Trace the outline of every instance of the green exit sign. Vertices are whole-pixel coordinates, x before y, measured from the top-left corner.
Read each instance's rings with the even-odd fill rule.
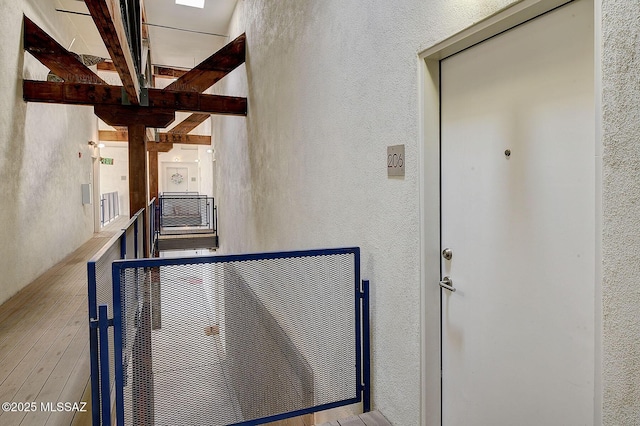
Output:
[[[102,165],[103,164],[108,165],[113,165],[114,163],[114,162],[113,158],[109,158],[101,157],[100,161]]]

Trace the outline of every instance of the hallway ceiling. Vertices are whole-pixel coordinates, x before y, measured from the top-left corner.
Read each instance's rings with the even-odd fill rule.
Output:
[[[227,35],[227,28],[237,0],[206,0],[204,9],[190,7],[175,4],[175,0],[146,0],[144,4],[149,33],[152,64],[164,66],[190,69],[211,55],[230,41]],[[83,0],[56,0],[59,13],[65,13],[78,32],[76,37],[82,39],[89,52],[80,52],[73,45],[70,50],[108,58],[109,56],[100,36]]]

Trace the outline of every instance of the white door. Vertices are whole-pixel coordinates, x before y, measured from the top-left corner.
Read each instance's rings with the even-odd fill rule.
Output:
[[[595,156],[593,18],[591,1],[581,0],[546,14],[442,61],[441,66],[441,169],[442,249],[451,249],[451,260],[442,259],[442,277],[449,277],[456,291],[441,289],[442,340],[443,426],[593,425],[594,408]]]

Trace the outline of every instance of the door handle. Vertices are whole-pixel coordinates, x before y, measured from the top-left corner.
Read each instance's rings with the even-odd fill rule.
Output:
[[[444,277],[439,283],[440,287],[444,288],[452,292],[455,292],[456,290],[453,286],[453,284],[452,280],[448,277]]]

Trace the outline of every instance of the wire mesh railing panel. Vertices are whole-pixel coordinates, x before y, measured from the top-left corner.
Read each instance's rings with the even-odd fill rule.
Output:
[[[126,251],[125,258],[129,259],[133,259],[137,258],[136,248],[135,246],[136,238],[136,234],[134,226],[130,226],[130,227],[126,229],[125,233],[126,243]]]
[[[145,214],[139,214],[136,220],[135,232],[136,232],[135,246],[136,250],[136,258],[145,258],[145,243],[146,245],[145,236]]]
[[[179,228],[185,231],[197,231],[193,228],[203,228],[206,230],[213,230],[213,224],[212,216],[213,208],[213,198],[204,196],[197,196],[179,195],[163,196],[159,198],[160,212],[160,232],[166,231],[166,228]]]
[[[300,348],[313,374],[313,406],[355,397],[356,391],[355,362],[356,358],[354,304],[354,265],[351,256],[345,255],[326,256],[279,259],[235,263],[229,266],[226,279],[228,296],[244,286],[256,296],[256,312],[262,307],[271,314],[295,347]],[[236,309],[230,309],[226,311],[228,319],[238,323],[234,313]],[[249,314],[246,304],[250,303],[248,299],[241,302],[237,309],[244,309]],[[268,321],[268,318],[257,317],[256,322]],[[244,386],[251,386],[250,380],[245,380]],[[233,275],[232,268],[238,275],[232,279]],[[235,297],[235,304],[241,298]],[[345,380],[350,375],[352,380]]]
[[[220,358],[221,343],[214,323],[218,314],[210,288],[217,268],[213,265],[178,265],[156,268],[138,268],[126,270],[121,284],[123,317],[122,335],[125,378],[123,391],[125,424],[188,425],[225,425],[235,423],[239,415],[238,404],[232,399],[226,388],[224,367]],[[150,321],[148,307],[153,310]],[[143,364],[150,358],[152,365]],[[144,399],[139,398],[143,389]]]
[[[148,230],[147,238],[147,242],[149,249],[149,253],[154,253],[155,249],[156,233],[156,227],[157,223],[156,216],[156,199],[154,198],[150,203],[147,208],[145,219],[148,226],[145,230]]]
[[[135,417],[143,414],[156,425],[231,425],[303,410],[358,401],[360,388],[358,321],[359,316],[357,249],[346,249],[328,254],[295,255],[237,256],[156,260],[141,266],[144,262],[116,262],[120,272],[119,290],[122,308],[121,325],[115,318],[116,329],[122,332],[124,424],[138,424]],[[139,388],[147,392],[141,399]]]

